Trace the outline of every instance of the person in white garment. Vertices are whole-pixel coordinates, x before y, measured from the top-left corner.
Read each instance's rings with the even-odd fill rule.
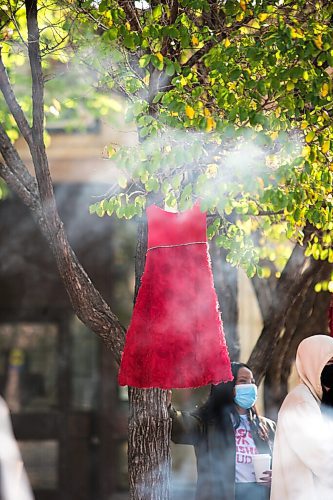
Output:
[[[13,433],[8,407],[4,399],[0,397],[0,500],[33,500],[33,495],[24,467],[19,449]]]
[[[298,348],[296,358],[296,366],[301,382],[287,395],[279,411],[273,456],[271,496],[269,500],[333,500],[333,419],[330,413],[333,409],[333,338],[326,335],[314,335],[302,341]]]

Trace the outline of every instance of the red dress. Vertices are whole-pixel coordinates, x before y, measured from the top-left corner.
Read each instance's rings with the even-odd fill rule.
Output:
[[[127,335],[119,373],[119,384],[141,388],[189,388],[232,380],[230,362],[214,287],[206,234],[206,215],[196,203],[191,209],[180,213],[168,212],[154,205],[147,207],[148,231],[148,245],[145,268]]]

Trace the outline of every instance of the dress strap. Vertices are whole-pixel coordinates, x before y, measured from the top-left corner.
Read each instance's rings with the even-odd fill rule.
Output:
[[[148,253],[148,251],[160,248],[169,248],[186,246],[199,244],[203,244],[207,245],[207,242],[205,241],[195,241],[197,242],[192,242],[177,244],[163,245],[159,245],[148,248],[147,251]]]

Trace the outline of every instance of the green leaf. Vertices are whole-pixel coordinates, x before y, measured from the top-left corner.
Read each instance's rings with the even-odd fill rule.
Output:
[[[171,184],[174,189],[178,189],[180,186],[182,179],[182,175],[178,174],[171,178]]]
[[[154,21],[156,21],[160,19],[163,13],[162,5],[160,4],[159,4],[155,7],[154,8],[152,14]]]
[[[118,183],[121,188],[124,189],[127,187],[127,182],[128,182],[126,177],[125,176],[122,176],[118,177]]]
[[[192,184],[188,183],[190,184],[187,184],[184,188],[182,192],[182,197],[186,198],[190,196],[192,193]]]
[[[311,143],[315,137],[315,131],[311,131],[309,132],[308,132],[305,139],[307,143]]]
[[[108,39],[112,41],[117,39],[118,37],[118,28],[114,27],[112,27],[107,31]]]
[[[164,66],[163,58],[162,60],[155,55],[152,55],[151,57],[151,61],[154,67],[160,71],[162,71]]]
[[[166,60],[166,64],[165,71],[168,76],[173,76],[176,70],[175,69],[175,65],[170,61]]]
[[[126,33],[126,34],[123,41],[124,45],[126,48],[134,50],[136,48],[135,37],[130,33]]]
[[[144,54],[139,60],[139,66],[142,68],[146,67],[149,64],[151,60],[152,55],[150,54]]]
[[[151,177],[145,184],[146,191],[149,192],[153,191],[157,192],[159,189],[160,185],[157,179],[153,177]]]
[[[231,81],[235,81],[238,80],[242,73],[242,70],[240,69],[237,69],[233,70],[230,74],[230,79]]]

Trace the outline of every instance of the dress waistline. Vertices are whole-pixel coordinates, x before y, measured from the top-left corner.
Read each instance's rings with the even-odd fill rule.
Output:
[[[207,241],[194,241],[196,242],[191,242],[178,244],[164,245],[159,245],[151,247],[147,249],[147,254],[148,252],[148,251],[160,248],[170,248],[186,246],[199,244],[203,244],[207,245]]]

